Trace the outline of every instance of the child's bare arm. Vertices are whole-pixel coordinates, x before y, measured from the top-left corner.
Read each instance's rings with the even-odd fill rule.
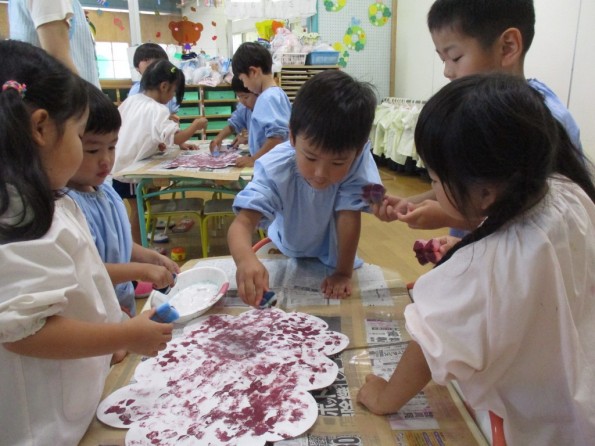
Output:
[[[228,243],[231,254],[236,264],[237,268],[236,278],[238,289],[238,294],[246,304],[253,306],[258,306],[264,291],[268,291],[268,272],[264,266],[258,259],[252,249],[252,236],[262,216],[259,212],[243,209],[236,217],[230,226],[228,233]]]
[[[47,318],[45,325],[36,333],[18,341],[2,344],[5,348],[14,353],[34,357],[50,359],[72,359],[112,354],[119,350],[125,350],[144,355],[155,356],[159,350],[163,350],[172,337],[173,324],[164,324],[155,322],[149,319],[155,313],[154,309],[126,321],[116,324],[100,323],[93,323],[57,316]]]
[[[373,375],[366,376],[366,381],[357,395],[357,401],[365,406],[372,412],[379,415],[388,414],[396,412],[427,385],[431,378],[431,373],[420,346],[413,340],[408,346],[397,366],[395,371],[388,382],[380,377]]]
[[[184,143],[194,135],[196,131],[201,130],[207,127],[208,121],[206,118],[195,118],[188,128],[181,130],[175,133],[174,138],[174,143],[178,145]]]
[[[337,266],[335,272],[323,281],[321,288],[326,297],[339,298],[343,298],[349,296],[352,290],[351,281],[353,270],[353,266],[359,240],[361,229],[361,211],[338,211],[336,222],[338,251],[337,254]]]
[[[123,283],[135,280],[149,282],[153,283],[158,289],[174,285],[174,278],[172,272],[164,266],[147,263],[129,262],[130,263],[105,264],[109,276],[113,284]]]

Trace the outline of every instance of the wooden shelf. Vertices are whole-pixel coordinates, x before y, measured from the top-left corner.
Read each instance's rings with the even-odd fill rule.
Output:
[[[303,84],[312,77],[317,74],[329,70],[335,70],[340,68],[337,66],[309,65],[284,65],[278,75],[278,84],[286,93],[290,101],[293,102],[297,93]]]

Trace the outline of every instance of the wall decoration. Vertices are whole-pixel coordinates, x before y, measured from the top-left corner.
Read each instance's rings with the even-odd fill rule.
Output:
[[[119,17],[115,17],[113,20],[114,25],[120,29],[120,31],[124,31],[124,29],[125,29],[122,21]]]
[[[171,31],[172,37],[182,46],[187,43],[191,43],[192,45],[196,45],[198,40],[200,40],[201,34],[204,28],[202,24],[189,21],[185,15],[182,21],[174,22],[173,21],[169,23],[169,28]]]
[[[390,8],[380,1],[377,2],[370,5],[368,10],[370,23],[375,26],[384,26],[389,22],[392,15]]]
[[[324,0],[324,4],[326,11],[332,12],[336,12],[339,11],[345,7],[347,0],[339,0],[335,1],[329,0]]]
[[[161,36],[161,32],[157,31],[159,32],[156,32],[156,38],[160,38]]]
[[[346,67],[349,60],[350,53],[349,52],[341,42],[335,42],[332,46],[335,51],[339,51],[339,58],[337,63],[340,67],[344,68]]]
[[[360,27],[361,21],[353,17],[350,25],[347,29],[343,38],[343,42],[348,49],[354,50],[359,52],[363,50],[366,43],[366,34],[364,30]]]

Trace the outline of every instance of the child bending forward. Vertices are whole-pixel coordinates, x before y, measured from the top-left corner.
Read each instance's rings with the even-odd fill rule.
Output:
[[[321,290],[328,297],[344,297],[350,295],[352,270],[363,263],[356,256],[361,224],[361,211],[369,212],[369,206],[362,196],[362,187],[368,184],[380,182],[379,174],[369,148],[368,140],[376,105],[375,95],[370,87],[339,71],[319,73],[305,83],[296,96],[289,123],[290,138],[256,161],[253,180],[235,197],[234,206],[237,216],[227,233],[231,253],[237,265],[238,294],[249,305],[258,305],[264,291],[268,290],[268,273],[251,249],[251,238],[255,228],[260,225],[268,228],[268,235],[283,254],[292,257],[314,257],[335,271],[322,282]]]

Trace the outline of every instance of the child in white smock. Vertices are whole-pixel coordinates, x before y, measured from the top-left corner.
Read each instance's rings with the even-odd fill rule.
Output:
[[[116,149],[116,156],[113,169],[114,179],[113,184],[114,188],[122,198],[127,200],[130,208],[130,219],[133,241],[141,245],[138,212],[135,196],[135,185],[132,180],[117,176],[117,173],[138,161],[149,157],[161,151],[174,144],[183,144],[199,130],[206,128],[208,121],[204,118],[197,118],[186,128],[181,131],[178,123],[170,119],[170,112],[166,105],[176,94],[183,96],[185,79],[182,71],[166,60],[156,60],[146,68],[141,79],[141,93],[130,96],[118,107],[122,118],[122,124]]]
[[[85,215],[90,230],[101,257],[115,286],[116,294],[121,306],[127,314],[134,316],[136,312],[135,290],[132,281],[141,281],[150,282],[157,290],[174,284],[173,274],[180,271],[178,265],[170,259],[154,250],[132,242],[130,225],[126,208],[123,201],[106,179],[111,171],[115,156],[115,148],[121,123],[121,118],[117,108],[105,94],[88,83],[89,115],[82,141],[83,145],[83,160],[80,167],[68,183],[68,193],[77,203]]]
[[[150,356],[165,348],[172,335],[173,324],[160,324],[150,320],[154,309],[121,323],[121,311],[110,279],[95,246],[84,217],[74,201],[62,193],[67,182],[79,167],[82,157],[82,139],[88,114],[86,83],[41,49],[25,43],[7,40],[0,42],[0,160],[0,325],[0,431],[3,445],[77,445],[93,418],[102,393],[113,353],[122,349]]]
[[[256,162],[253,180],[234,199],[234,210],[238,214],[228,230],[228,243],[237,267],[238,294],[249,305],[257,306],[264,291],[268,290],[268,273],[251,249],[251,241],[255,228],[260,225],[268,228],[268,235],[282,253],[291,257],[313,257],[334,270],[321,284],[321,291],[326,297],[342,298],[351,294],[351,278],[354,267],[359,267],[363,262],[356,257],[361,225],[361,211],[370,212],[369,204],[363,197],[363,187],[371,183],[380,183],[379,173],[372,156],[368,139],[373,121],[376,99],[371,87],[354,79],[345,73],[333,70],[317,74],[305,83],[297,94],[290,119],[290,140],[276,147]]]
[[[442,88],[422,109],[415,132],[416,147],[427,168],[439,203],[449,215],[464,220],[480,219],[484,222],[452,248],[433,270],[418,278],[412,291],[413,303],[405,309],[406,327],[413,338],[389,381],[370,374],[357,399],[376,414],[395,413],[433,378],[440,385],[456,379],[468,404],[480,416],[490,411],[504,420],[504,436],[509,445],[589,445],[595,437],[595,241],[595,185],[578,151],[564,147],[571,144],[568,134],[557,125],[542,96],[518,76],[493,74],[463,77]],[[567,168],[555,161],[560,152],[574,157],[573,168]]]

